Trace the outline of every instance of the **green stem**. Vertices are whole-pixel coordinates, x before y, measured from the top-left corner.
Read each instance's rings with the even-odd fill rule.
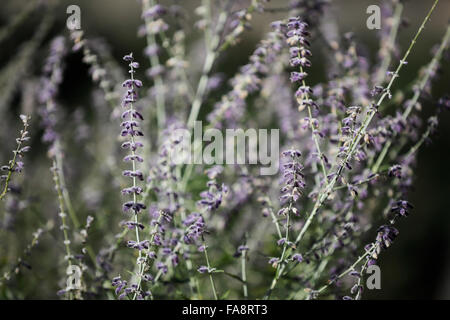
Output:
[[[247,283],[246,268],[247,250],[245,250],[242,252],[241,259],[241,271],[243,283],[243,294],[245,299],[249,298],[248,297],[248,290]]]
[[[204,251],[205,258],[207,265],[208,269],[208,273],[214,297],[215,300],[218,300],[217,290],[216,289],[212,274],[211,269],[211,267],[208,255],[207,248],[205,241],[203,241]]]
[[[424,76],[420,82],[418,87],[409,103],[407,108],[402,115],[402,119],[406,120],[412,111],[430,78],[445,50],[447,48],[450,37],[450,26],[448,26],[445,35],[437,52],[429,64],[427,68]],[[397,135],[395,131],[394,134],[385,144],[372,169],[372,172],[376,173],[379,169],[391,146],[392,146],[393,140]]]
[[[140,264],[138,277],[137,288],[133,298],[133,300],[135,300],[138,292],[141,287],[142,282],[142,278],[147,267],[150,269],[152,265],[153,264],[148,262],[149,253],[157,247],[153,244],[155,235],[157,234],[157,230],[161,222],[163,217],[163,213],[161,211],[155,225],[151,233],[150,244],[150,246],[148,250],[147,250],[143,261],[140,261]],[[139,252],[139,257],[141,257],[140,250]],[[156,277],[155,279],[155,283],[157,281]]]
[[[356,183],[351,186],[357,186],[362,185],[366,183],[370,182],[376,179],[380,176],[379,174],[375,174],[370,177],[362,180],[357,183]],[[343,185],[336,187],[332,190],[335,191],[346,188],[348,186],[346,185]]]
[[[55,157],[57,168],[58,166],[58,173],[61,186],[61,189],[64,201],[70,217],[75,229],[79,229],[80,227],[80,223],[77,216],[72,204],[69,193],[68,192],[65,181],[65,176],[63,170],[63,164],[62,156],[61,152],[57,152]],[[58,144],[57,149],[60,150],[59,141],[55,142]]]
[[[221,12],[218,18],[217,25],[217,29],[212,38],[211,41],[206,43],[207,52],[206,55],[205,62],[203,66],[202,75],[199,82],[187,123],[188,128],[191,129],[194,127],[194,124],[198,117],[199,112],[202,105],[203,100],[206,90],[210,72],[214,63],[215,59],[217,58],[218,52],[214,49],[218,44],[220,40],[220,32],[223,28],[226,21],[227,16],[227,12]]]
[[[242,18],[239,22],[239,24],[232,33],[227,36],[224,42],[218,49],[219,52],[223,51],[227,49],[236,42],[236,38],[242,33],[245,27],[246,22],[247,22],[251,19],[251,15],[255,10],[257,8],[259,0],[252,0],[252,2],[250,6],[246,9],[246,13],[244,14]]]
[[[59,170],[57,164],[56,160],[57,159],[53,158],[53,165],[52,169],[53,173],[53,179],[55,184],[55,188],[57,192],[60,212],[59,215],[61,219],[61,228],[63,232],[64,239],[64,243],[66,254],[66,259],[68,264],[68,268],[72,266],[72,256],[70,246],[70,242],[68,234],[68,228],[66,220],[66,216],[63,196],[61,188],[60,179],[57,171]],[[73,299],[72,293],[73,292],[69,292],[69,299]]]

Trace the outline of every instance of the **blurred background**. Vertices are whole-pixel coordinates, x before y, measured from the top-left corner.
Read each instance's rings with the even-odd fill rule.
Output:
[[[450,112],[442,114],[437,135],[433,136],[433,143],[420,150],[416,184],[409,198],[415,207],[410,217],[399,224],[400,236],[391,249],[386,252],[380,260],[382,275],[382,290],[366,291],[365,298],[380,299],[450,299],[450,171],[446,166],[450,161]],[[134,0],[94,0],[76,1],[59,1],[54,18],[55,22],[47,39],[59,33],[65,33],[66,9],[69,4],[77,4],[81,9],[81,25],[88,38],[100,37],[112,48],[113,55],[119,60],[126,53],[133,51],[139,61],[143,61],[142,51],[145,45],[143,39],[135,36],[140,23],[140,4]],[[339,33],[354,32],[364,51],[373,60],[378,49],[377,31],[366,29],[366,8],[372,4],[381,4],[376,0],[341,0],[332,2],[331,10],[337,14]],[[441,40],[450,16],[450,1],[442,0],[426,28],[409,60],[408,67],[403,69],[398,83],[406,84],[415,78],[420,66],[430,61],[430,48]],[[270,22],[284,17],[284,13],[275,12],[262,14],[256,13],[252,24],[254,29],[245,32],[243,41],[220,60],[215,68],[231,76],[239,66],[245,64],[256,43],[270,28]],[[80,55],[70,55],[61,93],[67,108],[85,107],[88,115],[92,87],[86,67],[82,62]],[[405,0],[404,18],[408,21],[401,29],[399,35],[401,50],[405,50],[421,22],[425,13],[432,4],[433,0]],[[18,51],[22,42],[30,38],[43,12],[36,12],[2,44],[0,51],[0,71]],[[0,28],[17,15],[29,4],[29,0],[3,0],[0,15]],[[434,98],[450,93],[450,66],[446,64],[438,81],[433,84]],[[314,62],[320,60],[320,49],[313,44],[314,59],[310,75],[312,84],[325,79],[323,65]],[[189,14],[194,16],[193,12],[199,1],[170,1],[179,4]],[[17,134],[0,129],[0,144],[10,143]],[[435,105],[425,99],[423,103],[423,120],[433,113]],[[42,66],[30,60],[25,75],[40,71]],[[270,1],[266,6],[276,8],[286,6],[287,1]],[[237,1],[236,9],[246,7],[249,1]],[[2,109],[0,123],[11,120]],[[8,84],[8,79],[1,78],[0,93]],[[196,46],[195,33],[187,45]],[[203,57],[194,55],[190,58],[194,63]],[[18,107],[11,103],[12,112],[18,114]],[[3,164],[9,155],[1,154],[0,159]],[[35,150],[32,156],[37,157],[39,150]]]

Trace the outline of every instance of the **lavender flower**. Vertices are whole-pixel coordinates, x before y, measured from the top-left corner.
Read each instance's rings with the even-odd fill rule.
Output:
[[[402,217],[407,217],[409,213],[409,210],[413,208],[413,207],[408,201],[402,200],[398,200],[400,201],[397,201],[395,206],[393,208],[392,206],[391,212],[395,213],[401,216]]]
[[[204,208],[209,211],[215,210],[222,204],[223,198],[227,195],[228,191],[228,187],[224,184],[220,185],[216,182],[216,178],[219,173],[223,170],[221,166],[216,166],[207,170],[206,173],[210,179],[207,183],[208,189],[207,191],[203,191],[200,195],[202,199],[198,203],[199,206]]]
[[[305,188],[304,174],[302,173],[303,167],[299,162],[301,155],[300,151],[296,150],[287,150],[282,153],[283,157],[287,158],[287,162],[283,164],[283,170],[282,175],[285,185],[281,190],[282,195],[281,195],[280,199],[282,203],[289,202],[290,204],[290,208],[296,215],[298,212],[296,208],[292,207],[291,203],[296,202],[301,195],[301,191]],[[289,208],[283,208],[278,212],[279,216],[281,214],[286,215]]]
[[[50,144],[49,150],[51,154],[55,155],[58,151],[56,150],[59,137],[56,130],[57,120],[57,106],[56,97],[58,92],[58,88],[62,81],[63,65],[63,59],[67,53],[64,37],[57,37],[53,39],[50,48],[50,52],[43,69],[44,75],[41,80],[41,87],[38,98],[42,106],[39,110],[42,124],[44,128],[43,141]]]
[[[123,161],[132,165],[132,170],[127,170],[123,171],[123,175],[132,179],[132,186],[123,189],[121,194],[132,195],[132,200],[128,201],[123,204],[123,211],[128,212],[131,210],[134,214],[134,221],[125,224],[129,227],[134,227],[136,234],[136,241],[129,240],[127,244],[128,247],[135,249],[139,251],[137,262],[140,265],[139,284],[133,284],[125,289],[124,293],[119,296],[119,300],[127,295],[133,294],[133,298],[142,297],[145,295],[140,289],[140,284],[144,271],[142,264],[142,251],[150,249],[150,240],[140,240],[140,232],[144,227],[138,220],[139,213],[147,207],[144,204],[138,201],[138,197],[142,192],[142,188],[136,185],[138,180],[144,181],[143,173],[137,169],[137,164],[143,162],[143,158],[136,153],[144,145],[137,141],[137,137],[142,137],[144,133],[139,129],[140,123],[138,122],[144,118],[139,112],[134,109],[134,105],[138,98],[137,89],[142,88],[142,82],[134,77],[137,68],[139,68],[139,64],[135,61],[132,53],[124,56],[123,60],[128,62],[130,78],[124,81],[122,86],[127,89],[122,101],[122,106],[125,110],[122,114],[123,121],[121,124],[122,130],[120,135],[129,139],[122,144],[122,148],[130,150],[130,154],[124,157]],[[116,294],[122,290],[117,290]],[[123,287],[119,286],[118,289]]]
[[[399,231],[395,228],[391,226],[387,225],[382,225],[384,226],[379,227],[377,231],[377,235],[375,243],[375,251],[372,255],[373,258],[376,259],[381,251],[381,250],[385,250],[390,247],[390,246],[398,235]]]

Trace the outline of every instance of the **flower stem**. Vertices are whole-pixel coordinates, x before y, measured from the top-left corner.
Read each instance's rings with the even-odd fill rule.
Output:
[[[204,65],[203,66],[202,74],[196,91],[187,123],[188,128],[192,129],[197,118],[201,107],[206,90],[210,72],[218,53],[215,48],[218,44],[220,40],[220,32],[223,28],[225,24],[227,16],[227,12],[221,12],[218,18],[217,25],[217,29],[211,39],[210,44],[207,40],[206,47],[207,51]],[[209,26],[211,21],[209,21],[208,26]],[[210,1],[205,1],[208,3]]]
[[[22,137],[17,140],[17,146],[15,150],[13,152],[13,158],[10,162],[7,175],[2,193],[0,195],[0,200],[2,200],[6,195],[9,189],[9,183],[11,179],[11,177],[17,162],[17,157],[20,152],[21,148],[22,148],[23,138],[25,138],[29,124],[28,121],[24,121],[23,124],[23,129],[21,132],[21,136]]]
[[[211,267],[208,255],[206,243],[207,242],[203,241],[204,252],[205,258],[207,265],[208,269],[208,273],[214,297],[215,300],[219,300],[218,297],[217,292],[213,278],[211,270]]]
[[[410,102],[408,102],[408,106],[402,115],[402,119],[405,120],[407,119],[413,108],[415,106],[431,76],[436,68],[439,61],[442,57],[444,50],[448,47],[448,43],[450,38],[450,26],[448,26],[445,35],[437,52],[429,64],[427,68],[424,76],[420,82],[418,87],[415,91],[414,95]],[[373,174],[374,173],[378,172],[379,169],[391,146],[392,146],[393,140],[398,134],[394,131],[394,135],[386,142],[372,169]]]

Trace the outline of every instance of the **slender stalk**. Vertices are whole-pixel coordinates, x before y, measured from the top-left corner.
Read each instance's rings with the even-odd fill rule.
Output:
[[[197,118],[201,107],[206,90],[210,72],[214,63],[214,62],[218,55],[218,53],[215,49],[221,39],[219,35],[225,24],[227,16],[227,12],[220,12],[217,22],[217,28],[211,38],[210,42],[206,42],[206,47],[207,51],[204,65],[203,66],[202,74],[196,91],[187,123],[188,128],[192,129]],[[210,2],[206,1],[208,3]]]
[[[206,46],[207,51],[202,73],[194,98],[189,116],[188,115],[187,126],[189,130],[192,130],[198,117],[199,112],[201,107],[206,90],[210,72],[218,53],[215,49],[220,40],[220,32],[224,27],[227,18],[227,14],[225,11],[220,13],[217,23],[217,28],[210,42],[207,41]],[[184,191],[186,187],[193,170],[193,164],[191,163],[187,165],[187,166],[183,175],[181,191]],[[195,147],[194,152],[195,157],[200,150],[201,146],[194,144]],[[205,30],[205,36],[209,33]],[[206,0],[207,4],[210,0]],[[209,125],[208,128],[213,126]]]
[[[373,252],[375,248],[373,247],[372,249],[367,251],[361,256],[347,269],[336,277],[335,281],[342,278],[343,277],[355,269],[356,266],[367,257],[371,255],[372,255]],[[325,285],[323,286],[315,292],[317,296],[323,292],[330,286],[335,282],[330,281]]]
[[[70,218],[74,226],[74,229],[80,229],[81,225],[78,219],[76,212],[73,207],[69,192],[68,191],[65,180],[65,176],[63,170],[63,165],[62,152],[61,152],[59,140],[55,141],[57,151],[54,157],[54,160],[58,168],[57,173],[59,179],[61,190],[62,196]],[[86,247],[88,255],[93,265],[97,267],[97,263],[96,259],[95,254],[91,245],[87,244]]]
[[[21,130],[21,136],[17,141],[17,146],[15,150],[13,152],[13,157],[11,161],[9,162],[8,171],[7,178],[6,176],[5,182],[2,193],[0,195],[0,200],[2,200],[6,195],[9,189],[9,185],[12,175],[12,174],[17,163],[17,158],[19,155],[22,148],[22,146],[23,142],[27,135],[28,129],[29,124],[28,119],[25,121],[23,121],[23,130]]]
[[[138,213],[134,212],[135,232],[136,239],[137,243],[140,243],[140,238],[139,229],[138,222],[139,224],[138,217]],[[135,152],[133,148],[130,148],[133,159],[132,162],[132,169],[134,173],[136,171],[136,167]],[[134,121],[133,120],[133,105],[134,104],[130,103],[130,122]],[[137,184],[136,183],[136,177],[134,174],[132,179],[133,183],[133,188],[136,188]],[[137,202],[137,197],[136,192],[133,192],[133,203],[136,204]],[[138,260],[140,261],[142,256],[141,251],[142,250],[138,250]],[[133,145],[135,144],[135,139],[133,134],[131,134],[131,138],[130,138]],[[131,79],[133,82],[134,78],[134,72],[131,72]],[[133,69],[132,65],[130,69]]]
[[[274,224],[275,225],[279,240],[280,239],[282,238],[282,235],[279,222],[278,221],[277,217],[276,217],[274,212],[273,212],[272,208],[270,208],[270,212],[272,220],[272,221]]]
[[[166,119],[165,110],[165,96],[163,82],[161,75],[157,74],[154,78],[156,89],[156,95],[157,119],[158,127],[161,131],[165,126]],[[147,45],[156,45],[156,39],[154,34],[150,33],[146,30],[146,37]],[[143,11],[144,13],[151,7],[155,5],[155,0],[143,0],[142,3]],[[150,63],[152,67],[159,66],[160,64],[159,58],[157,54],[154,54],[149,56]],[[150,17],[145,17],[144,19],[146,27],[152,22]]]
[[[364,273],[367,267],[369,260],[366,259],[366,260],[361,268],[360,274],[362,275],[358,278],[358,279],[357,283],[358,287],[357,293],[355,299],[356,300],[360,300],[362,295],[362,290],[359,290],[359,287],[361,287],[361,282],[363,281]]]
[[[409,159],[412,155],[416,153],[423,144],[429,137],[432,131],[432,130],[429,126],[421,138],[408,152],[405,156],[404,158],[407,159]]]
[[[142,278],[147,267],[150,269],[152,265],[153,260],[149,260],[152,262],[150,264],[148,260],[149,254],[149,253],[156,248],[156,245],[152,244],[154,243],[154,238],[157,233],[157,229],[159,226],[162,220],[163,215],[161,212],[154,227],[151,233],[150,244],[150,246],[145,255],[144,259],[140,263],[139,272],[137,282],[137,288],[133,298],[133,300],[135,300],[137,296],[138,292],[141,287],[142,282]],[[140,249],[139,251],[139,258],[141,258]],[[156,282],[156,277],[154,281]],[[138,232],[137,235],[138,237]]]
[[[393,19],[393,24],[392,24],[388,40],[386,46],[387,52],[384,52],[383,57],[382,63],[377,72],[374,81],[377,85],[377,83],[381,83],[384,79],[387,72],[392,59],[392,54],[394,49],[396,38],[397,38],[398,30],[402,20],[401,17],[403,10],[403,4],[400,0],[395,5]]]
[[[187,76],[185,68],[180,68],[176,67],[176,72],[178,72],[178,76],[185,82],[187,90],[187,94],[190,102],[192,102],[194,98],[194,94],[195,94]],[[167,51],[168,55],[174,57],[175,55],[170,44],[169,40],[166,35],[164,31],[161,31],[159,35],[161,38],[163,46]]]
[[[72,260],[73,258],[70,247],[70,242],[68,234],[68,228],[66,220],[65,205],[60,182],[60,178],[57,171],[59,170],[55,159],[53,159],[53,165],[52,169],[53,175],[53,179],[55,184],[55,188],[58,196],[59,208],[60,212],[59,215],[61,219],[61,228],[63,232],[66,255],[65,259],[67,260],[68,267],[72,267]],[[69,300],[73,299],[72,292],[69,292]]]
[[[292,185],[294,186],[291,193],[289,204],[287,211],[286,223],[285,228],[286,229],[285,234],[285,242],[284,242],[281,256],[278,262],[277,261],[277,266],[275,274],[270,287],[264,298],[264,299],[268,299],[271,293],[275,287],[278,281],[281,276],[285,266],[285,260],[287,255],[287,251],[289,242],[290,219],[292,208],[295,202],[294,200],[294,194],[296,190],[297,176],[295,172],[293,176],[293,181]]]
[[[221,52],[227,49],[235,43],[236,41],[237,36],[243,31],[245,27],[245,23],[250,19],[251,19],[251,14],[254,12],[258,5],[259,0],[252,0],[251,4],[250,5],[246,10],[246,12],[242,19],[239,22],[239,24],[232,33],[227,36],[223,44],[221,44],[217,51]]]
[[[323,154],[320,147],[319,142],[315,133],[315,130],[312,119],[312,115],[311,106],[308,105],[307,107],[309,119],[310,119],[310,127],[312,135],[312,138],[315,144],[317,152],[318,152],[318,157],[319,157],[322,170],[326,184],[328,184],[328,176],[325,163],[324,161]],[[309,96],[307,92],[303,94],[307,101],[308,99],[309,101]],[[304,73],[303,67],[301,65],[300,68],[300,73]],[[302,80],[302,86],[306,86],[305,80]],[[301,58],[299,53],[298,57]]]
[[[354,184],[351,185],[353,186],[357,186],[365,184],[370,182],[380,177],[380,175],[379,174],[375,174],[371,176],[358,182]],[[346,185],[343,185],[336,187],[332,190],[335,191],[346,188],[348,186]]]
[[[245,250],[242,252],[241,261],[241,271],[243,283],[243,294],[245,299],[248,299],[248,290],[247,283],[246,268],[247,250]]]
[[[18,258],[17,258],[16,262],[9,271],[5,272],[0,278],[0,290],[6,283],[6,282],[10,280],[12,275],[17,276],[20,272],[23,261],[31,254],[33,250],[38,244],[42,234],[48,232],[52,227],[51,223],[47,223],[43,228],[39,228],[36,232],[33,233],[33,237],[31,241],[24,250],[22,255]]]
[[[62,156],[61,152],[57,152],[55,156],[56,166],[57,164],[58,169],[58,173],[61,186],[62,195],[71,220],[74,225],[75,230],[80,228],[80,223],[77,216],[72,204],[69,193],[68,192],[65,181],[65,176],[63,170],[63,164]],[[60,150],[59,141],[55,142],[58,144],[57,149]]]
[[[420,97],[424,89],[442,57],[443,53],[448,46],[450,38],[450,26],[448,26],[446,32],[439,48],[435,55],[429,64],[427,68],[424,76],[420,82],[417,89],[415,90],[414,95],[410,101],[407,108],[402,115],[402,119],[406,120]],[[372,172],[376,173],[379,169],[391,146],[392,146],[393,140],[398,134],[394,131],[394,135],[388,139],[385,144],[372,169]]]
[[[208,269],[208,273],[214,297],[215,300],[219,300],[218,297],[217,292],[213,278],[211,270],[211,267],[208,255],[207,248],[205,241],[203,241],[204,252],[205,258],[207,265]]]

